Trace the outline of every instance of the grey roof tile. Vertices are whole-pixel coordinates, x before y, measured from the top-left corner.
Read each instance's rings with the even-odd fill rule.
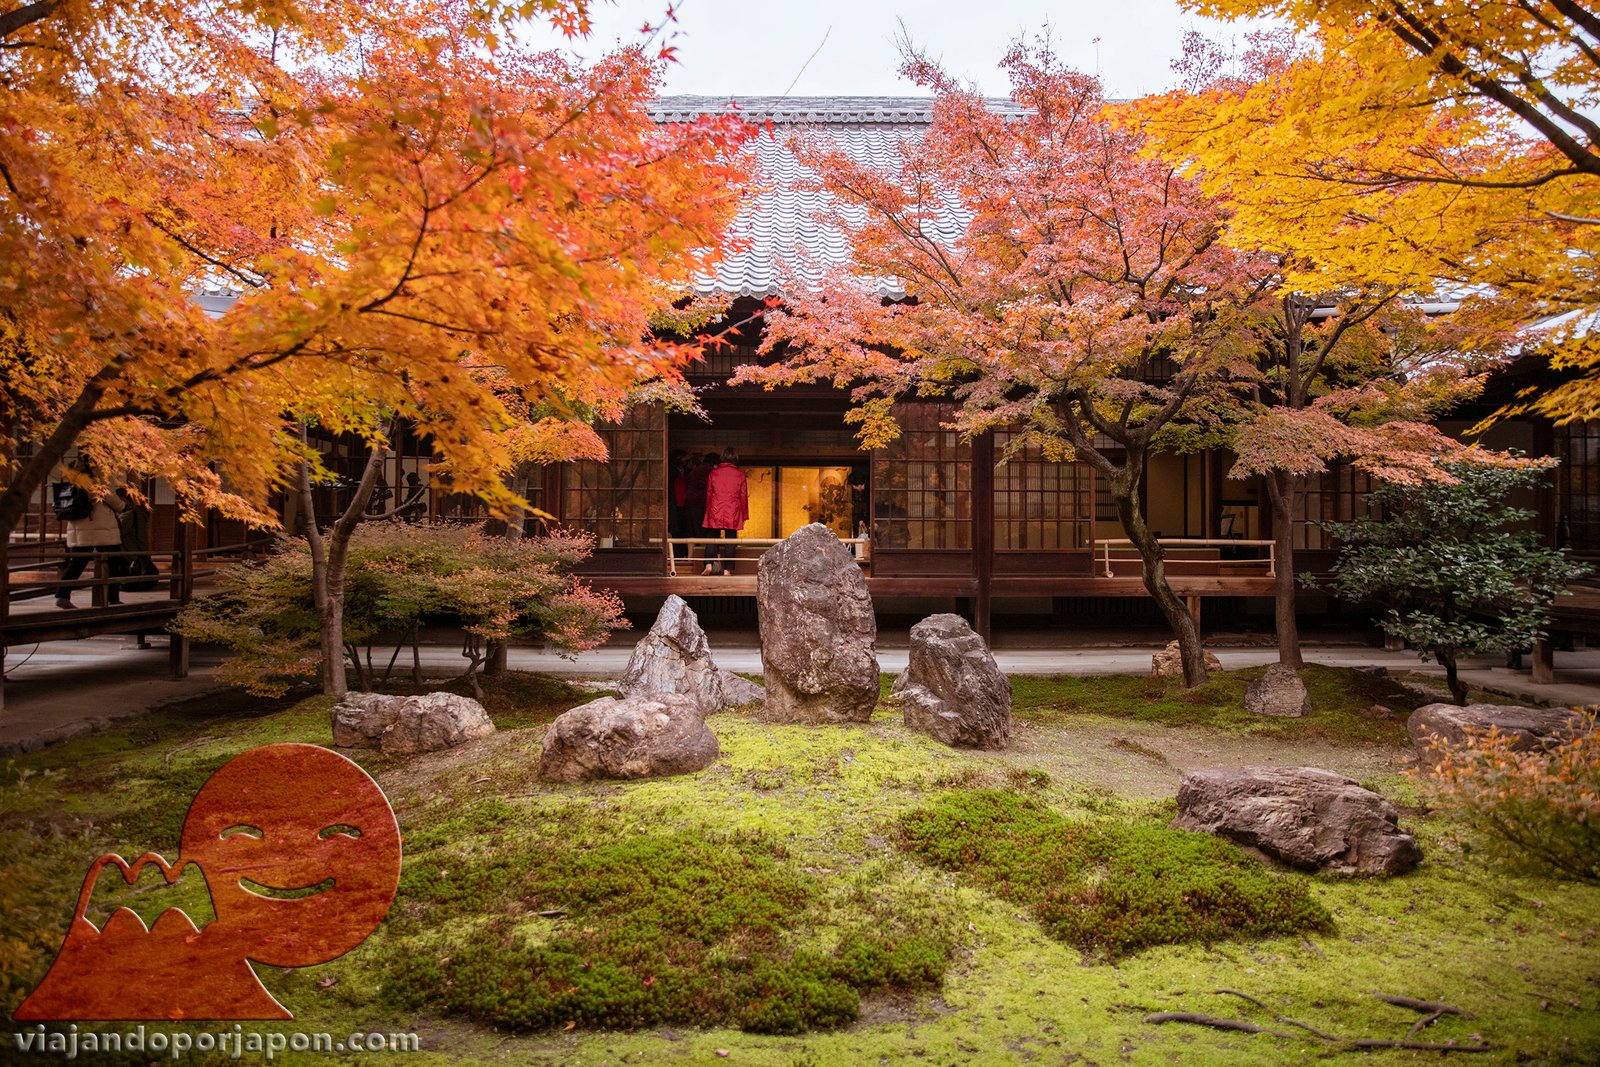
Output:
[[[932,120],[932,98],[922,97],[743,98],[736,101],[715,97],[663,97],[654,102],[651,114],[660,122],[684,122],[705,114],[737,113],[754,124],[773,123],[773,136],[763,134],[751,145],[759,190],[732,226],[732,234],[749,242],[745,248],[727,255],[713,274],[695,279],[698,295],[775,296],[791,285],[817,286],[824,271],[849,260],[849,243],[844,234],[819,218],[831,208],[831,196],[806,188],[816,177],[789,151],[787,134],[803,131],[831,139],[858,161],[886,171],[897,168],[902,143],[922,137]],[[969,216],[952,206],[938,221],[939,237],[952,240],[963,231]],[[894,300],[907,296],[897,278],[879,278],[875,283],[880,295]],[[1017,110],[1008,100],[993,100],[989,105],[1002,113]],[[862,211],[846,209],[843,216],[852,223],[861,221]]]

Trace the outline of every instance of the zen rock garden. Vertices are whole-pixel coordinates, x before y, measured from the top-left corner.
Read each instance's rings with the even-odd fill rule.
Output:
[[[1440,767],[1493,775],[1523,759],[1567,759],[1594,719],[1569,709],[1431,704],[1424,680],[1319,664],[1220,671],[1196,687],[1175,676],[1006,674],[987,642],[958,614],[909,619],[903,670],[889,679],[861,564],[828,529],[812,525],[769,550],[756,573],[761,679],[741,675],[686,600],[668,596],[614,678],[574,682],[513,670],[480,678],[479,700],[446,692],[309,696],[228,718],[209,702],[32,754],[0,793],[13,820],[0,834],[72,900],[83,874],[80,837],[49,830],[103,806],[102,850],[159,848],[203,779],[228,755],[261,742],[330,740],[383,788],[404,834],[400,887],[390,917],[364,946],[304,978],[273,966],[260,975],[301,1027],[419,1029],[462,1062],[739,1062],[784,1064],[1085,1062],[1270,1064],[1346,1050],[1373,1057],[1489,1051],[1534,1062],[1594,1062],[1600,1036],[1586,1033],[1600,873],[1530,805],[1515,830],[1530,844],[1500,847],[1441,793]],[[161,794],[161,804],[126,810],[142,792],[105,790],[120,775]],[[139,908],[144,886],[102,885],[110,905]],[[1453,795],[1482,796],[1512,783],[1468,775]],[[32,886],[30,868],[0,857],[8,885]],[[58,929],[30,941],[47,955]]]

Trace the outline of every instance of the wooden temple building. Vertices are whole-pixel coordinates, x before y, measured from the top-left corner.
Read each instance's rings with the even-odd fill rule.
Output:
[[[529,497],[562,526],[591,531],[598,545],[582,572],[642,611],[674,592],[706,609],[753,613],[756,558],[765,545],[812,521],[824,522],[853,544],[875,600],[885,612],[961,611],[986,633],[995,617],[1048,615],[1106,627],[1155,612],[1103,485],[1086,464],[1053,462],[1025,453],[997,466],[1003,431],[966,441],[945,426],[953,409],[941,402],[903,403],[898,412],[905,433],[889,447],[864,453],[856,444],[844,393],[823,384],[771,391],[727,384],[737,365],[763,360],[753,328],[688,370],[709,419],[640,406],[617,425],[601,427],[611,459],[548,466],[530,480]],[[932,118],[927,99],[831,98],[741,101],[740,111],[752,122],[772,122],[779,134],[757,140],[765,188],[738,223],[745,245],[697,288],[732,298],[734,322],[847,252],[843,236],[817,221],[822,195],[805,190],[803,168],[784,146],[783,129],[803,126],[827,134],[860,158],[890,164],[896,143],[920,135]],[[1270,627],[1274,560],[1269,509],[1260,483],[1229,478],[1233,456],[1212,452],[1153,457],[1144,491],[1145,514],[1168,548],[1170,581],[1203,621],[1250,616]],[[732,575],[701,576],[696,545],[686,560],[673,557],[671,480],[676,456],[716,452],[732,446],[749,481],[751,515]],[[1522,421],[1498,428],[1488,443],[1562,458],[1558,482],[1534,502],[1552,539],[1600,557],[1600,423],[1564,427]],[[1336,465],[1311,483],[1295,536],[1299,571],[1327,571],[1335,551],[1317,522],[1362,515],[1370,484],[1358,471]],[[419,514],[439,521],[469,516],[473,505],[430,488],[428,443],[402,437],[385,472],[380,508],[406,493],[421,492]],[[181,537],[170,492],[153,485],[153,552],[172,555],[164,569],[194,571],[193,552],[248,548],[249,532],[223,523]],[[38,515],[14,537],[0,621],[9,644],[45,633],[18,614],[17,575],[42,581],[40,550],[60,533],[41,496]],[[666,98],[657,102],[659,122],[728,107],[720,99]],[[363,452],[355,443],[331,446],[331,467],[358,470]],[[1311,615],[1329,609],[1325,598],[1307,595],[1301,609]],[[68,613],[49,613],[55,637],[71,629]],[[1478,416],[1464,411],[1453,428],[1465,430]],[[886,301],[907,296],[885,281]],[[173,601],[186,586],[172,581]]]

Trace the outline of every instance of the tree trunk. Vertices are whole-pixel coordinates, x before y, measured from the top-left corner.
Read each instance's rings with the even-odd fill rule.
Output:
[[[104,394],[109,371],[116,369],[115,363],[88,381],[52,431],[44,440],[38,442],[30,456],[18,464],[13,456],[7,484],[0,493],[0,535],[9,538],[27,512],[34,496],[82,433],[95,420],[95,410]]]
[[[1445,668],[1447,686],[1455,703],[1459,706],[1466,706],[1468,702],[1468,692],[1466,684],[1459,678],[1457,659],[1453,650],[1436,650],[1434,655]]]
[[[380,443],[371,448],[362,477],[345,509],[331,527],[324,532],[317,521],[310,481],[309,464],[302,460],[299,473],[301,500],[306,515],[306,532],[312,563],[312,593],[320,630],[323,694],[341,699],[348,691],[343,630],[346,567],[351,538],[365,516],[387,449]],[[302,442],[307,439],[302,427]]]
[[[1172,589],[1165,575],[1163,549],[1146,524],[1138,503],[1136,467],[1131,464],[1110,480],[1109,489],[1123,527],[1141,557],[1143,583],[1171,627],[1178,642],[1186,687],[1192,688],[1208,681],[1199,627],[1185,604]]]
[[[1297,591],[1294,558],[1294,539],[1296,512],[1304,477],[1274,470],[1265,476],[1273,521],[1273,533],[1276,571],[1274,588],[1275,618],[1280,663],[1298,670],[1304,665],[1298,632],[1297,615]]]
[[[503,641],[490,641],[487,645],[486,656],[482,674],[492,677],[504,675],[508,668],[508,644]]]

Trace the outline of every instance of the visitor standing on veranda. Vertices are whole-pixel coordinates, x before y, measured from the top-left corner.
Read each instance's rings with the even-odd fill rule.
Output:
[[[77,581],[95,555],[102,554],[108,557],[108,573],[111,578],[123,578],[122,531],[117,515],[124,507],[123,501],[114,494],[96,498],[81,486],[72,486],[70,492],[91,497],[92,503],[83,504],[81,517],[77,512],[64,512],[59,502],[57,507],[66,524],[67,559],[63,566],[55,596],[57,606],[65,609],[73,607],[71,582]],[[107,586],[107,605],[116,605],[121,601],[118,583]],[[87,461],[80,459],[76,469],[85,474],[91,473]]]
[[[749,518],[747,478],[737,466],[738,458],[736,450],[730,447],[721,452],[721,463],[708,474],[704,523],[706,535],[726,539],[735,538]],[[708,561],[702,573],[708,575],[732,574],[731,560],[736,550],[734,545],[719,545],[708,546],[707,557]]]

